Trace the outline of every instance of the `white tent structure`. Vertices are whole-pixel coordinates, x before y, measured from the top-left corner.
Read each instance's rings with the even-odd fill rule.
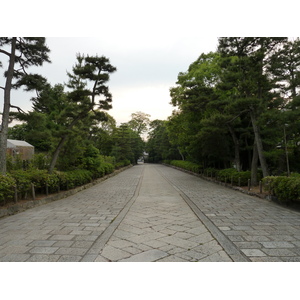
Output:
[[[34,146],[24,141],[7,139],[7,153],[13,156],[14,157],[18,155],[20,155],[20,158],[23,160],[29,160],[33,158],[34,152]]]

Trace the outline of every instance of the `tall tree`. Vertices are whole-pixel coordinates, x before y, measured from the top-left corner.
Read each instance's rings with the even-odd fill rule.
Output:
[[[169,134],[167,126],[168,121],[162,120],[155,120],[150,123],[150,130],[148,134],[148,138],[146,146],[146,150],[149,155],[148,161],[156,163],[165,160],[179,159],[180,157],[178,150],[176,146],[171,145],[169,138]]]
[[[140,135],[141,135],[147,132],[149,124],[150,124],[150,115],[139,111],[140,112],[132,113],[131,115],[131,119],[128,123],[129,127]]]
[[[121,161],[128,160],[134,164],[138,161],[136,160],[143,155],[144,143],[140,136],[136,132],[131,129],[127,123],[123,123],[116,129],[113,135],[114,144],[111,155],[115,157],[117,161]]]
[[[236,106],[240,107],[240,114],[244,112],[248,112],[250,116],[257,147],[259,160],[263,173],[264,177],[269,175],[268,167],[264,153],[263,143],[261,135],[261,129],[258,122],[260,116],[267,108],[274,97],[273,91],[274,87],[268,77],[267,71],[272,57],[287,38],[240,38],[220,38],[218,49],[227,64],[224,69],[222,81],[228,86],[228,83],[232,86],[229,88],[235,90],[235,96],[232,100]]]
[[[68,97],[70,106],[67,112],[66,111],[68,118],[65,124],[65,130],[61,137],[59,142],[53,154],[52,160],[49,169],[50,174],[53,171],[55,166],[60,152],[74,126],[87,118],[102,121],[107,119],[106,115],[103,110],[108,110],[111,108],[112,96],[107,85],[106,85],[110,78],[110,74],[116,71],[116,68],[110,64],[109,59],[103,56],[86,56],[78,54],[77,57],[77,62],[73,69],[73,73],[68,73],[69,81],[67,85],[72,91],[68,93]],[[89,88],[88,84],[92,85]]]
[[[4,103],[3,107],[1,128],[0,135],[0,174],[6,174],[6,157],[7,139],[10,109],[13,108],[21,109],[11,104],[11,92],[12,88],[18,88],[24,85],[27,85],[27,90],[36,88],[42,84],[44,80],[41,76],[27,73],[28,66],[40,66],[45,62],[50,62],[48,55],[49,49],[45,43],[45,38],[13,37],[12,38],[6,37],[2,37],[0,40],[0,53],[8,57],[9,61],[7,69],[5,73],[5,84],[0,88],[4,90]],[[16,79],[15,83],[12,79]]]

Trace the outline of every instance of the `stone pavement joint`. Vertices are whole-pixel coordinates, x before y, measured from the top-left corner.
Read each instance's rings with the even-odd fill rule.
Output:
[[[126,204],[120,213],[113,219],[111,223],[95,242],[86,254],[82,259],[82,260],[87,261],[90,254],[100,254],[100,253],[112,235],[113,233],[122,221],[126,215],[132,205],[136,199],[138,195],[140,188],[143,176],[143,174],[142,174],[139,179],[138,184],[135,190],[135,192],[133,196]]]
[[[215,238],[222,246],[226,252],[233,260],[233,261],[240,262],[246,262],[250,261],[226,236],[211,222],[209,218],[206,217],[190,198],[188,198],[186,194],[184,194],[181,190],[181,195],[182,197],[191,208],[201,221],[203,222],[210,232]]]
[[[247,261],[262,262],[276,261],[295,262],[300,261],[300,213],[281,207],[269,201],[249,196],[163,165],[145,164],[132,167],[96,185],[64,199],[40,206],[0,220],[0,261],[5,262],[107,262],[111,261],[128,262],[213,262]]]

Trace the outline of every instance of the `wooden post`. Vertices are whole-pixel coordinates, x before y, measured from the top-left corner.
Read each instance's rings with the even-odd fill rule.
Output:
[[[238,185],[240,188],[241,184],[241,178],[239,176],[238,181]]]
[[[233,176],[231,176],[231,186],[233,186]]]
[[[18,199],[18,197],[17,186],[14,186],[14,202],[17,203]]]
[[[32,195],[33,200],[35,200],[36,196],[35,198],[35,190],[34,185],[35,184],[31,183]]]
[[[49,194],[49,190],[48,183],[46,183],[46,196],[50,195]]]
[[[260,194],[262,194],[262,181],[259,181],[259,184]]]
[[[248,179],[248,191],[250,191],[251,183],[250,179]]]

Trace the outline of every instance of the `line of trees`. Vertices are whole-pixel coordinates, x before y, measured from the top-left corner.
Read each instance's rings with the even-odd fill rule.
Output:
[[[154,162],[162,160],[179,159],[186,160],[200,164],[205,168],[215,168],[219,169],[234,167],[239,171],[246,170],[251,170],[252,183],[256,185],[258,170],[262,172],[263,177],[280,174],[300,171],[300,98],[299,94],[300,82],[300,43],[299,39],[259,37],[232,37],[218,39],[217,51],[208,53],[202,53],[196,61],[191,64],[186,72],[179,73],[176,85],[170,89],[171,102],[175,109],[167,121],[156,120],[151,123],[148,144],[149,160]]]
[[[45,78],[37,74],[29,74],[26,69],[31,66],[41,66],[45,62],[50,62],[49,55],[50,50],[46,45],[46,38],[16,38],[0,38],[0,53],[7,57],[10,63],[4,75],[5,85],[0,87],[4,90],[4,108],[2,114],[2,119],[0,139],[1,146],[0,155],[0,173],[4,176],[7,172],[6,150],[7,138],[27,141],[35,147],[36,152],[43,156],[43,164],[42,168],[46,168],[51,175],[55,169],[65,171],[88,165],[87,160],[88,156],[92,159],[99,155],[112,157],[116,164],[123,164],[136,163],[137,159],[144,154],[144,142],[140,135],[145,131],[145,125],[149,120],[147,115],[140,112],[132,113],[132,120],[117,127],[115,119],[106,112],[112,108],[112,96],[109,90],[108,83],[111,74],[116,71],[116,67],[111,65],[109,59],[103,56],[91,56],[78,54],[72,72],[68,72],[68,83],[51,85]],[[10,97],[11,90],[22,87],[27,91],[36,91],[36,96],[32,98],[32,111],[26,112],[11,104]],[[12,119],[21,121],[21,124],[9,128],[9,123]],[[10,111],[13,107],[15,111]]]

